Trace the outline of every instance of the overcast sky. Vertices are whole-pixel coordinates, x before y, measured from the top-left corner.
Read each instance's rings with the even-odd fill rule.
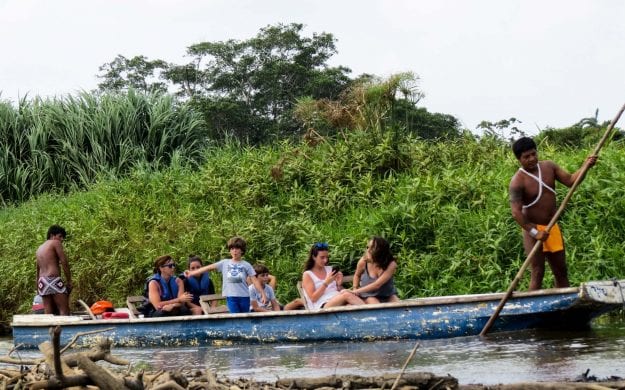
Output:
[[[513,117],[523,121],[521,129],[534,134],[537,128],[569,126],[584,117],[592,116],[598,107],[600,120],[610,120],[625,102],[625,2],[618,0],[459,0],[455,1],[385,0],[178,0],[0,0],[0,98],[13,101],[22,96],[59,96],[97,88],[98,67],[121,54],[127,57],[138,55],[184,64],[186,47],[197,42],[249,38],[269,24],[298,22],[305,24],[307,36],[317,31],[332,33],[337,40],[338,53],[331,61],[331,65],[343,65],[352,69],[352,75],[371,73],[383,76],[411,70],[420,77],[420,85],[426,96],[419,104],[431,111],[452,114],[460,119],[465,127],[472,130],[483,120],[493,121]]]

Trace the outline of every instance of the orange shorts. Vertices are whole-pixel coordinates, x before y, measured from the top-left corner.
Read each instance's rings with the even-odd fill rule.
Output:
[[[549,236],[547,240],[543,242],[543,252],[550,252],[555,253],[564,250],[564,247],[562,234],[558,224],[554,224],[554,225],[549,232]],[[537,229],[540,231],[545,231],[547,226],[545,225],[536,225]]]

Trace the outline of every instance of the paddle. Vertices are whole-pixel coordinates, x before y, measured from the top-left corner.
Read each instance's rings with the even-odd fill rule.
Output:
[[[485,336],[491,327],[516,287],[533,257],[542,246],[542,241],[537,240],[534,246],[528,255],[495,311],[481,331],[480,336]],[[570,188],[565,198],[550,221],[545,230],[548,233],[555,224],[575,190],[584,178],[586,172],[589,168],[588,164],[585,162],[580,173],[573,184]],[[594,150],[592,155],[598,155],[600,150],[609,137],[615,125],[618,121],[620,117],[625,110],[624,104],[611,122]]]

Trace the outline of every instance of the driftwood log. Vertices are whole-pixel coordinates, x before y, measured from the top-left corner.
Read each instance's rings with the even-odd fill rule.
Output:
[[[531,382],[511,384],[505,384],[487,386],[481,385],[470,385],[462,386],[458,389],[465,390],[602,390],[625,389],[625,381],[613,381],[611,382],[590,383],[584,382]]]
[[[397,375],[384,375],[377,377],[345,376],[331,376],[316,378],[282,379],[276,382],[276,386],[285,389],[289,388],[306,389],[331,388],[338,389],[390,389],[397,379]],[[411,373],[402,375],[397,384],[397,388],[436,389],[458,389],[458,380],[450,376],[437,376],[431,373],[419,372],[421,373]]]

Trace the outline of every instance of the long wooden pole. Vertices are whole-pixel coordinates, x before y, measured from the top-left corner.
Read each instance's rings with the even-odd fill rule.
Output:
[[[542,241],[537,240],[534,246],[528,255],[495,311],[481,331],[480,336],[486,335],[499,315],[505,304],[510,297],[520,281],[531,260],[542,246]],[[586,173],[589,168],[588,164],[585,162],[582,167],[580,173],[573,184],[570,188],[566,196],[547,226],[545,230],[549,232],[559,218],[574,192],[584,178]],[[622,114],[625,110],[625,103],[611,122],[594,150],[592,155],[598,155],[600,150],[603,146],[611,134],[612,130]]]

